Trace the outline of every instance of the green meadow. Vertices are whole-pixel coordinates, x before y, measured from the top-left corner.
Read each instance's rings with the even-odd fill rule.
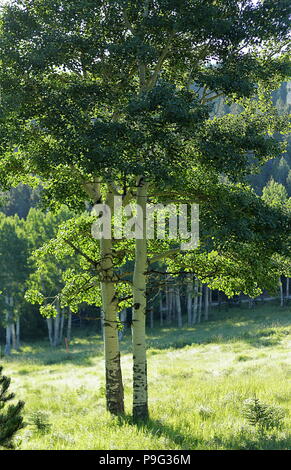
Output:
[[[16,394],[17,398],[26,401],[24,411],[26,426],[16,437],[18,449],[131,449],[188,449],[291,449],[291,309],[273,304],[258,306],[254,309],[234,307],[227,311],[212,311],[211,321],[191,328],[156,328],[148,330],[148,356],[150,419],[147,424],[133,424],[130,414],[131,406],[131,376],[132,364],[130,334],[126,334],[122,343],[122,363],[124,375],[126,414],[123,418],[112,417],[105,412],[104,364],[102,338],[91,331],[75,329],[69,352],[63,347],[53,350],[44,342],[22,345],[21,351],[1,360],[5,373],[12,378],[11,388]],[[244,412],[245,401],[254,398],[277,409],[285,415],[278,426],[263,429],[249,421]]]

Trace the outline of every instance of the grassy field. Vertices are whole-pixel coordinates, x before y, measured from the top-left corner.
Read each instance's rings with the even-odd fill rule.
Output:
[[[130,417],[131,399],[131,371],[130,338],[126,336],[122,344],[122,361],[123,365],[127,415],[123,419],[111,418],[104,410],[104,364],[102,356],[102,342],[100,338],[86,332],[73,340],[68,354],[63,348],[52,350],[44,343],[22,346],[22,353],[14,353],[10,358],[1,360],[6,374],[11,376],[13,389],[17,394],[17,398],[25,400],[25,419],[28,425],[18,436],[19,449],[220,449],[291,449],[291,309],[274,305],[258,306],[254,310],[233,308],[226,312],[215,313],[215,320],[194,327],[181,330],[164,328],[149,331],[149,394],[151,419],[146,425],[138,426],[133,424]],[[256,397],[267,404],[279,406],[286,413],[281,427],[263,431],[249,424],[243,413],[243,401]],[[49,423],[42,432],[34,426],[40,411]]]

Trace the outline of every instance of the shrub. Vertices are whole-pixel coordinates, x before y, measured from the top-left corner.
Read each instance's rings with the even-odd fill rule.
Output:
[[[244,402],[243,415],[246,419],[250,425],[257,427],[261,432],[272,429],[281,427],[285,414],[284,410],[277,406],[267,404],[262,402],[258,398],[254,398],[248,399]]]
[[[40,434],[45,434],[49,432],[51,427],[51,425],[49,422],[48,414],[45,412],[39,410],[34,412],[30,415],[31,424],[35,426],[38,432],[42,433]]]

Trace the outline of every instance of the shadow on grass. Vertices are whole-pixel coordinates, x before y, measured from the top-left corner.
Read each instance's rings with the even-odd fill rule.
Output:
[[[151,434],[158,438],[163,437],[167,439],[170,446],[172,445],[182,450],[208,449],[209,450],[221,449],[232,450],[287,450],[291,448],[291,436],[281,435],[283,436],[277,436],[273,434],[262,434],[251,429],[247,430],[241,430],[233,433],[231,437],[215,435],[211,438],[207,440],[184,434],[179,428],[175,428],[159,420],[150,419],[146,422],[134,423],[131,415],[127,415],[122,417],[118,417],[118,425],[122,427],[125,424],[133,426],[138,430]],[[172,449],[169,447],[168,450]]]
[[[118,422],[119,426],[123,426],[125,424],[136,427],[136,429],[152,435],[158,438],[163,437],[167,438],[173,445],[178,446],[182,449],[195,449],[199,443],[198,439],[194,437],[194,436],[190,438],[186,436],[178,429],[170,426],[159,420],[150,419],[144,423],[143,421],[135,423],[131,415],[126,415],[124,416],[118,416]]]
[[[66,364],[73,364],[81,367],[94,365],[94,360],[99,357],[103,357],[103,343],[101,337],[92,337],[86,342],[79,343],[77,339],[76,343],[73,342],[68,352],[63,345],[53,348],[49,344],[39,343],[32,344],[29,346],[24,346],[19,352],[14,352],[9,356],[5,356],[5,362],[10,363],[16,362],[23,364],[24,368],[22,374],[25,375],[25,365],[29,363],[29,365],[36,365],[40,366]]]
[[[148,329],[148,349],[152,349],[149,354],[168,349],[179,349],[188,346],[211,344],[226,344],[241,341],[257,348],[265,348],[278,345],[286,335],[291,334],[290,321],[290,308],[281,309],[276,304],[266,306],[257,306],[255,310],[244,309],[235,307],[229,311],[211,311],[212,317],[210,321],[188,328],[177,328],[173,327]],[[28,362],[37,365],[53,365],[70,363],[79,366],[92,366],[97,358],[103,357],[103,341],[101,336],[95,334],[91,335],[89,331],[84,331],[80,336],[76,336],[71,343],[69,353],[65,349],[64,344],[56,348],[52,348],[44,343],[34,343],[30,346],[24,347],[22,351],[5,358],[8,363],[16,361],[24,364]],[[130,329],[127,329],[124,339],[121,343],[121,351],[122,355],[132,352]]]
[[[231,438],[216,436],[208,441],[206,442],[209,449],[211,448],[215,449],[238,450],[289,450],[291,445],[291,437],[282,436],[278,436],[270,434],[261,435],[259,432],[255,434],[245,431],[233,435]]]
[[[291,334],[290,309],[284,309],[274,314],[270,308],[257,307],[257,311],[253,312],[248,310],[235,309],[231,315],[229,312],[215,313],[216,317],[211,321],[199,324],[192,327],[183,329],[163,328],[160,332],[162,339],[157,334],[157,330],[152,330],[148,331],[148,347],[160,350],[172,348],[182,348],[186,346],[193,346],[202,344],[221,343],[228,343],[240,341],[247,343],[253,347],[259,348],[266,347],[272,347],[278,345],[286,335]],[[274,328],[274,321],[276,324]]]

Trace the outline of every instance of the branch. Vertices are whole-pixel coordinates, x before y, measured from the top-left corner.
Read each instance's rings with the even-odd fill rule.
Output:
[[[225,95],[224,93],[217,93],[217,94],[207,99],[207,96],[210,96],[208,95],[207,94],[206,99],[204,97],[203,102],[201,99],[201,103],[203,104],[206,104],[222,96],[226,96]]]
[[[176,248],[176,249],[169,250],[166,252],[162,253],[158,255],[157,255],[150,260],[149,259],[148,264],[152,264],[159,260],[172,255],[177,254],[181,251],[180,248]]]
[[[146,88],[148,89],[152,88],[155,84],[162,67],[164,61],[169,51],[172,39],[174,37],[175,31],[173,30],[159,58],[153,73],[148,82]]]
[[[97,266],[99,264],[98,262],[93,260],[85,253],[73,244],[70,240],[66,239],[64,239],[65,244],[66,243],[72,248],[79,254],[85,258],[89,263],[95,265],[93,266]]]

